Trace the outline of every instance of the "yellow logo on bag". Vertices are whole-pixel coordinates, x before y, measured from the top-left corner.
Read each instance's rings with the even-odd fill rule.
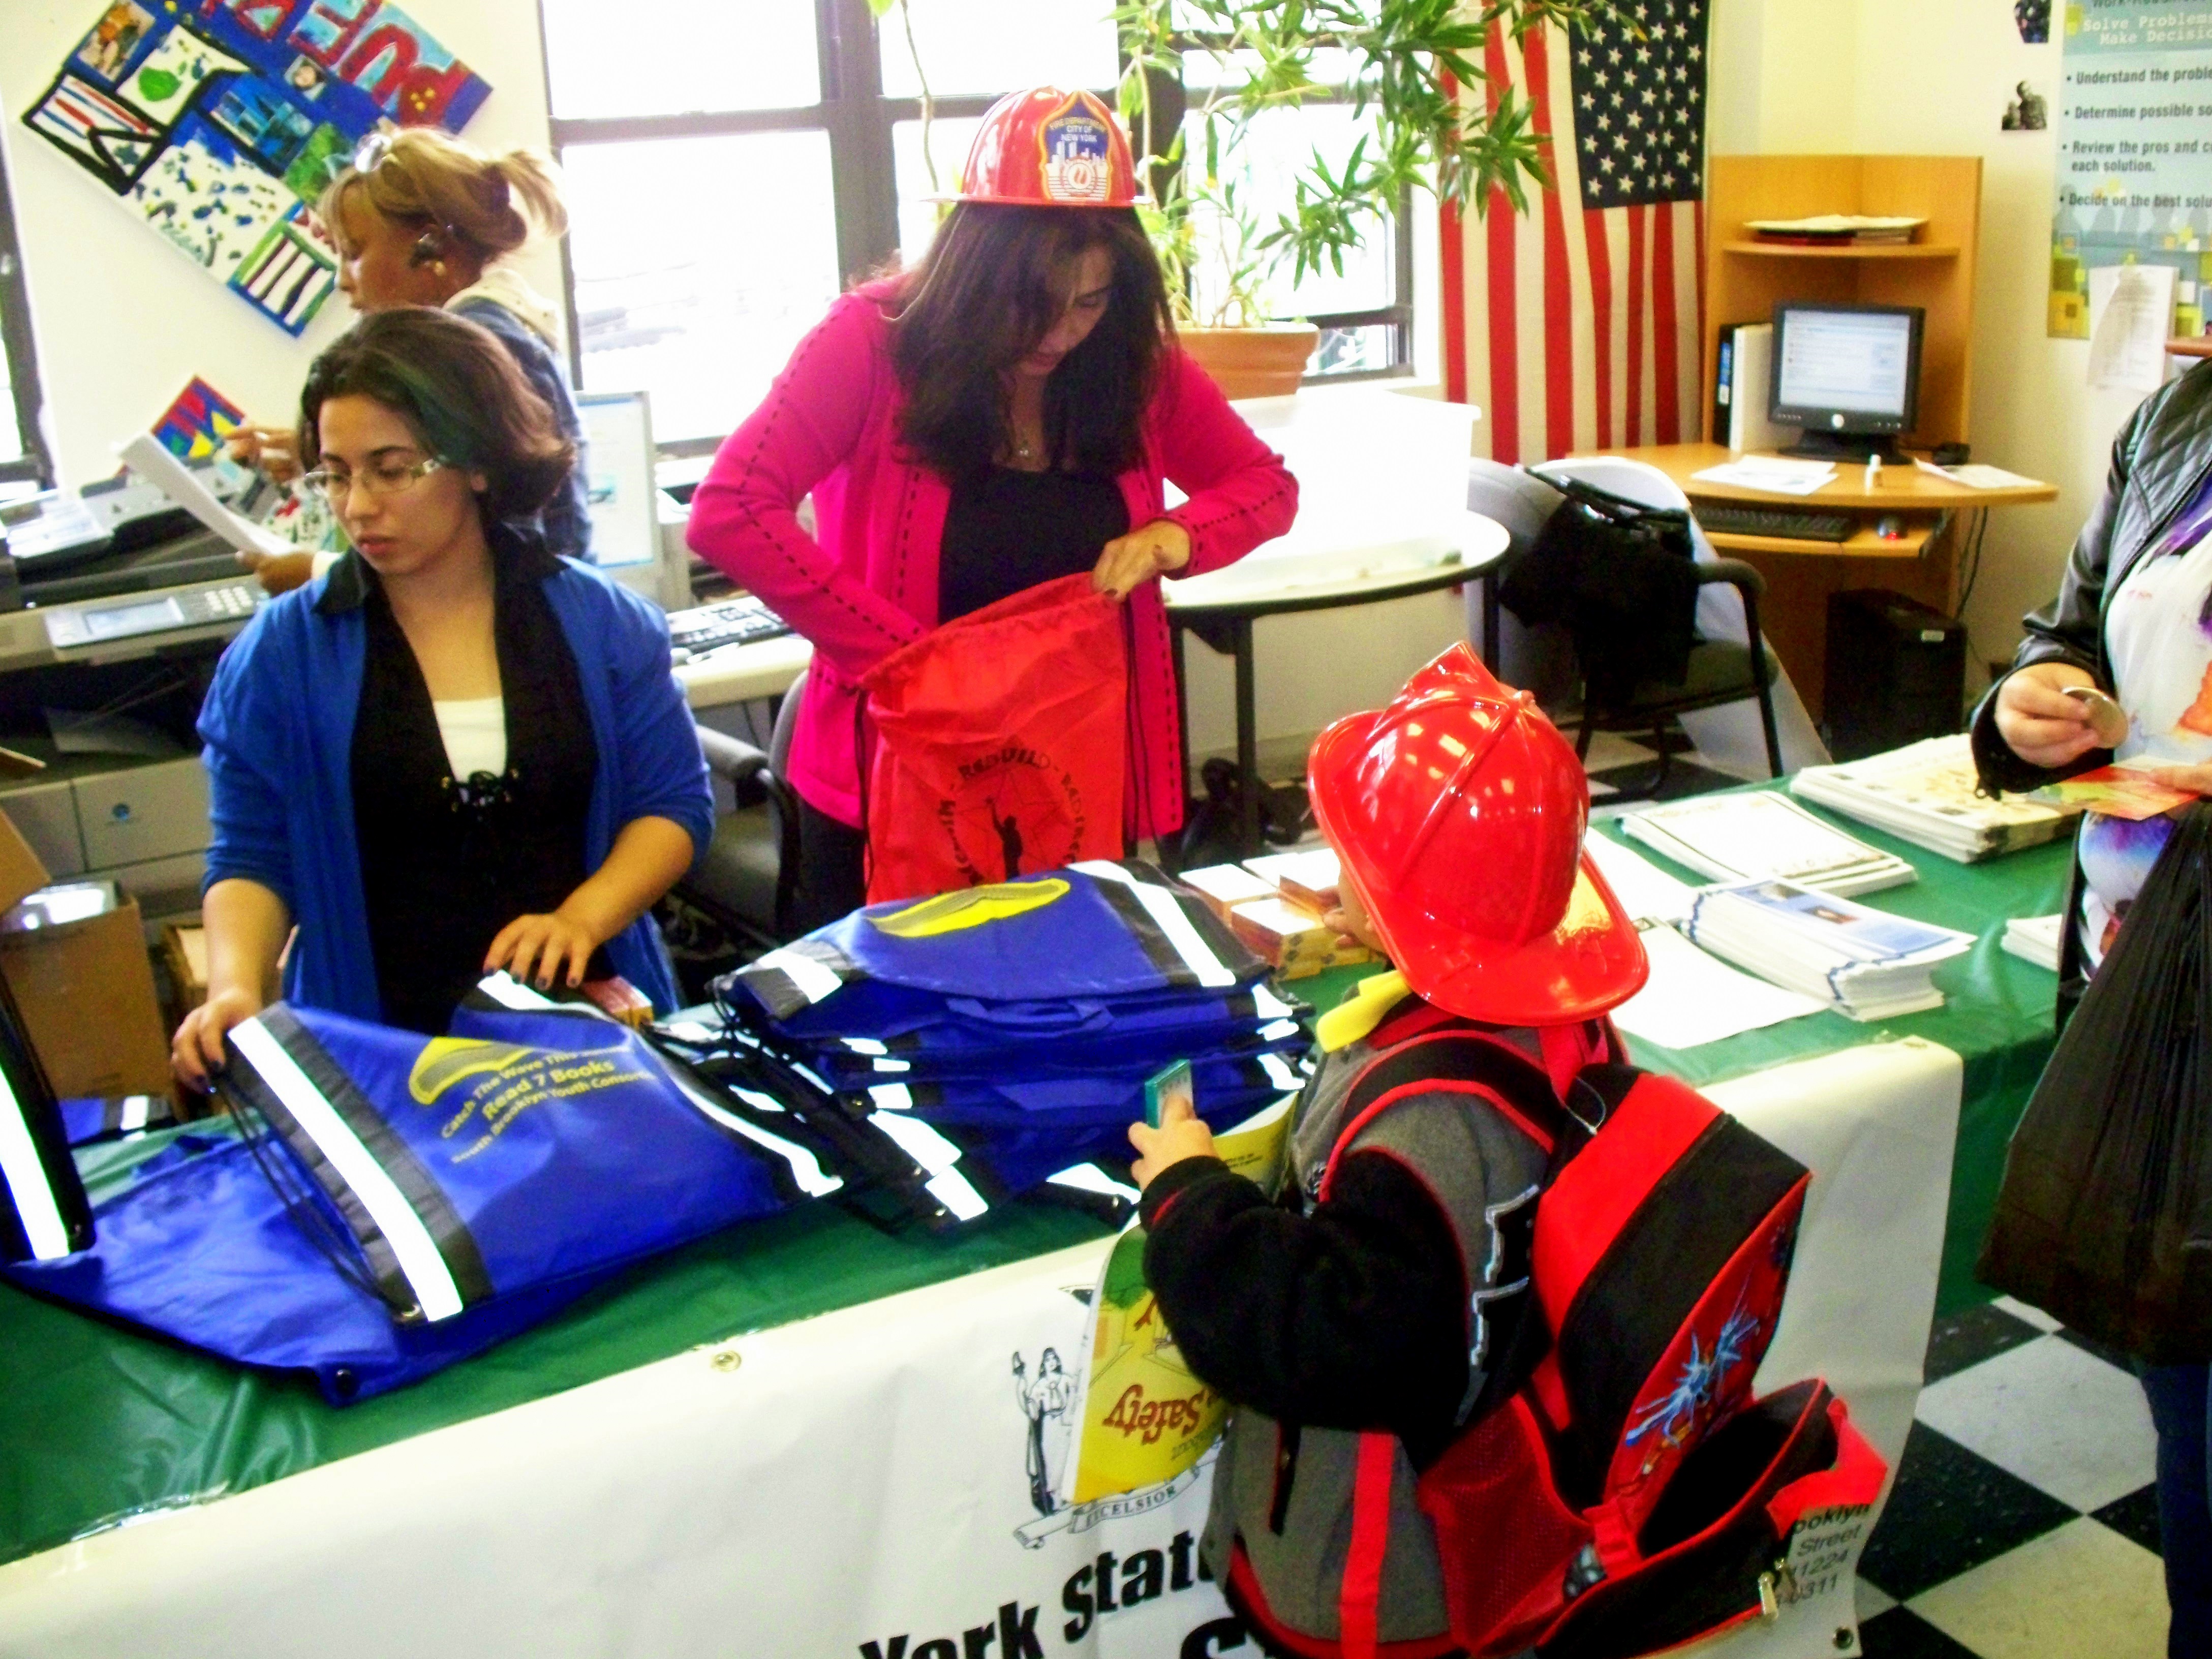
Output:
[[[986,884],[937,896],[890,915],[869,918],[873,927],[894,937],[910,939],[935,937],[1024,915],[1059,900],[1072,890],[1069,883],[1055,877],[1036,880]]]
[[[410,1074],[409,1093],[418,1104],[431,1105],[459,1079],[481,1073],[495,1073],[535,1056],[538,1051],[520,1045],[469,1039],[439,1037],[430,1039],[418,1056]]]

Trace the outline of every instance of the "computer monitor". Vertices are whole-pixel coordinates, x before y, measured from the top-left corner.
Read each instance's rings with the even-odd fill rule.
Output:
[[[585,458],[592,530],[591,559],[617,581],[673,611],[690,606],[690,562],[680,538],[662,535],[648,399],[645,392],[584,392],[575,398],[586,439]]]
[[[1803,428],[1801,441],[1784,453],[1823,459],[1896,458],[1895,439],[1915,426],[1924,315],[1921,308],[1820,302],[1787,302],[1776,306],[1769,416],[1773,422]]]

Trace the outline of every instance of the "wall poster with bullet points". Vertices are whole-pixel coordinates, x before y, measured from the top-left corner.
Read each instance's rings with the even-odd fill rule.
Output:
[[[2206,331],[2202,285],[2212,279],[2212,0],[2068,0],[2063,8],[2063,62],[2056,104],[2056,182],[2047,331],[2054,338],[2090,337],[2090,270],[2137,262],[2176,268],[2173,333],[2195,337]]]
[[[396,6],[371,0],[112,0],[22,120],[76,162],[136,216],[270,320],[297,337],[336,286],[336,250],[312,206],[362,137],[381,124],[439,125],[457,132],[489,95],[489,86]]]

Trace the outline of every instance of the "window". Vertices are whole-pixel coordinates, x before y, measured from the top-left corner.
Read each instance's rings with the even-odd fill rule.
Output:
[[[30,494],[53,485],[53,469],[40,424],[40,397],[30,330],[27,294],[4,163],[0,163],[0,501]]]
[[[605,0],[541,0],[554,145],[567,171],[572,228],[566,249],[574,367],[580,390],[647,390],[664,452],[705,453],[756,404],[796,343],[847,283],[926,242],[938,212],[931,197],[952,190],[979,119],[1006,90],[1042,82],[1088,87],[1111,100],[1121,64],[1108,0],[916,0],[876,20],[865,0],[749,0],[742,6],[699,7],[694,0],[623,0],[621,27],[610,29]],[[1410,240],[1401,217],[1395,233],[1360,260],[1280,294],[1279,311],[1313,317],[1325,329],[1317,370],[1332,377],[1411,372]],[[1316,145],[1327,153],[1352,142],[1348,108],[1318,106],[1273,117],[1253,171],[1276,180]],[[933,107],[927,155],[923,149],[918,52]]]

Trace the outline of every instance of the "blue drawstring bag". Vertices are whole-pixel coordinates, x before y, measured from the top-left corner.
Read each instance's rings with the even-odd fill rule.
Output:
[[[629,1263],[837,1185],[799,1148],[751,1128],[665,1063],[635,1033],[610,1021],[572,1013],[463,1010],[448,1036],[432,1038],[280,1003],[229,1034],[233,1058],[220,1081],[235,1121],[217,1129],[182,1131],[100,1194],[94,1248],[58,1261],[9,1265],[7,1274],[23,1287],[139,1325],[245,1364],[311,1371],[333,1402],[366,1397],[413,1380],[538,1323]]]

